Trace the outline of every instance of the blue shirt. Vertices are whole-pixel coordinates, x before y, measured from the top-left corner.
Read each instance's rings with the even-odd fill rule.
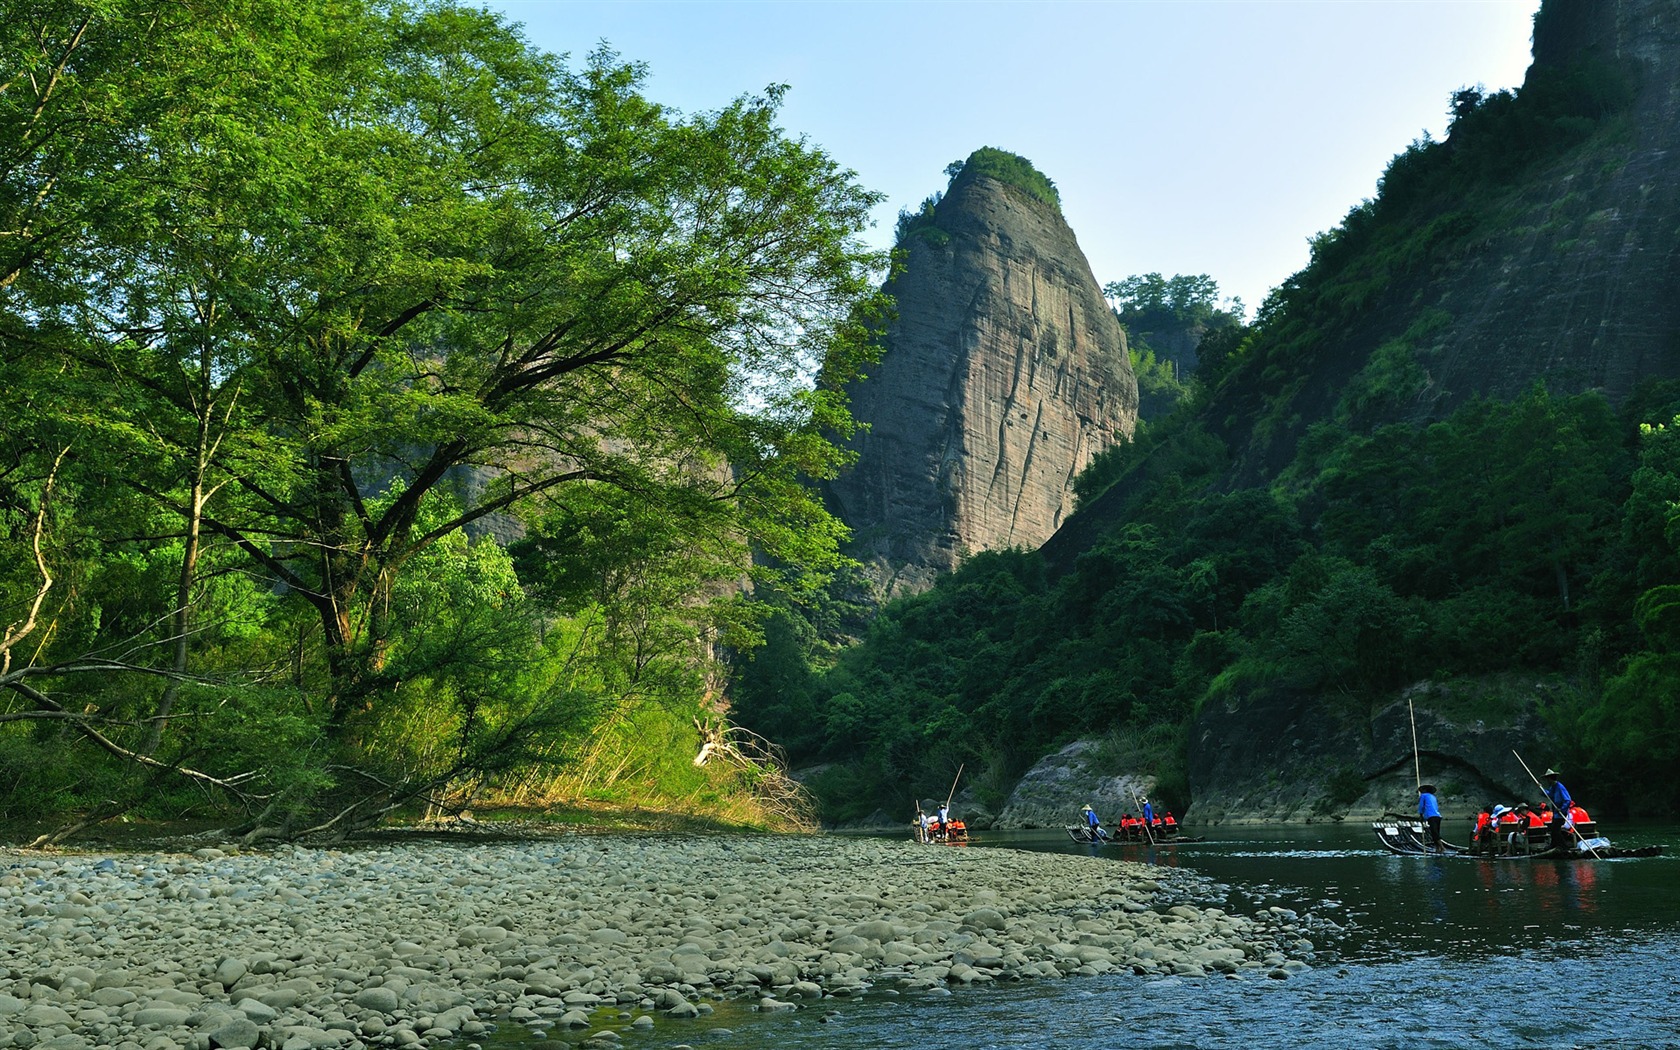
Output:
[[[1546,795],[1552,802],[1556,811],[1562,815],[1567,816],[1572,806],[1572,798],[1563,783],[1559,780],[1554,779],[1546,789]]]
[[[1149,823],[1153,823],[1153,812],[1152,805],[1146,801],[1142,807],[1142,815],[1145,822]]]
[[[1425,792],[1419,794],[1418,809],[1419,815],[1424,818],[1440,818],[1441,814],[1436,797],[1433,793]]]
[[[1089,826],[1095,828],[1100,824],[1100,820],[1095,812],[1091,810],[1087,810],[1085,815]]]

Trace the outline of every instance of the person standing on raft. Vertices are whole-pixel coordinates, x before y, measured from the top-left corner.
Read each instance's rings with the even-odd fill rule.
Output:
[[[1101,826],[1100,819],[1091,806],[1087,804],[1081,811],[1086,821],[1091,843],[1097,843],[1108,841],[1109,835]]]
[[[1433,784],[1421,784],[1419,788],[1418,813],[1428,826],[1431,849],[1436,852],[1442,852],[1441,828],[1442,817]]]
[[[1559,845],[1567,843],[1574,826],[1573,812],[1575,805],[1571,795],[1560,779],[1557,771],[1549,767],[1542,776],[1545,794],[1551,804],[1551,816],[1549,827],[1553,843]]]

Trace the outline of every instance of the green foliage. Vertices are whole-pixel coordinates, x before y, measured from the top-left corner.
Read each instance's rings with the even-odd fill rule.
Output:
[[[954,162],[945,169],[954,187],[960,179],[982,176],[993,178],[1060,212],[1059,192],[1052,181],[1037,170],[1030,161],[1019,155],[991,147],[980,147],[965,160]]]
[[[960,761],[974,779],[1004,780],[1073,736],[1103,738],[1106,767],[1157,774],[1188,802],[1184,750],[1189,723],[1203,703],[1244,695],[1298,693],[1338,698],[1354,718],[1419,679],[1452,680],[1464,720],[1507,717],[1511,691],[1476,683],[1574,675],[1586,654],[1612,674],[1561,688],[1546,708],[1605,803],[1661,808],[1674,802],[1636,781],[1672,758],[1672,668],[1680,511],[1680,429],[1617,418],[1598,394],[1558,398],[1538,386],[1511,403],[1476,401],[1429,428],[1387,426],[1365,435],[1328,423],[1303,444],[1293,489],[1221,491],[1222,445],[1184,415],[1141,429],[1137,441],[1104,454],[1081,483],[1124,481],[1123,504],[1103,503],[1114,527],[1053,580],[1035,553],[978,555],[927,593],[891,604],[833,667],[799,660],[799,637],[786,634],[779,656],[799,705],[796,719],[765,690],[754,699],[756,719],[797,721],[800,759],[828,764],[818,788],[829,818],[903,811],[913,797],[937,793]],[[1363,793],[1364,783],[1345,771],[1331,778],[1323,804],[1330,811]],[[1673,401],[1643,396],[1640,411],[1672,420]],[[1616,755],[1616,763],[1588,763],[1591,754]]]
[[[1349,766],[1341,766],[1330,774],[1325,785],[1325,794],[1314,806],[1315,812],[1323,816],[1344,811],[1346,807],[1363,796],[1367,789],[1367,783],[1357,770]]]
[[[1139,422],[1130,441],[1118,443],[1101,450],[1075,479],[1074,490],[1078,507],[1087,506],[1120,480],[1135,475],[1137,481],[1159,481],[1192,487],[1208,482],[1229,463],[1225,445],[1185,413],[1180,413],[1158,423]]]
[[[1234,306],[1231,310],[1220,310],[1218,284],[1208,275],[1175,275],[1169,280],[1157,272],[1129,277],[1103,286],[1104,295],[1114,302],[1124,324],[1148,328],[1168,320],[1185,327],[1199,324],[1208,327],[1220,327],[1215,321],[1223,319],[1228,323],[1240,323],[1243,312],[1240,302],[1233,300]]]
[[[1446,142],[1421,138],[1392,159],[1379,182],[1377,195],[1351,208],[1340,225],[1311,239],[1311,263],[1277,287],[1260,307],[1253,332],[1237,358],[1225,352],[1214,370],[1201,375],[1221,416],[1253,420],[1256,435],[1291,435],[1298,429],[1293,420],[1322,418],[1322,407],[1296,404],[1312,378],[1342,373],[1345,342],[1386,313],[1411,309],[1400,298],[1421,283],[1448,280],[1453,268],[1506,222],[1500,197],[1529,172],[1588,141],[1614,135],[1638,81],[1634,64],[1589,58],[1569,64],[1537,63],[1520,92],[1461,89],[1452,97],[1453,120]],[[1421,388],[1429,367],[1431,315],[1426,311],[1419,325],[1384,346],[1344,393],[1340,416],[1361,425],[1376,417],[1394,419]],[[1554,202],[1553,211],[1579,222],[1567,199]]]
[[[0,478],[0,602],[40,617],[6,642],[13,665],[120,653],[124,673],[5,679],[11,702],[38,714],[60,702],[98,721],[126,748],[172,762],[199,755],[198,722],[237,736],[221,748],[288,780],[286,791],[232,793],[256,806],[383,783],[395,794],[499,776],[513,763],[574,754],[576,734],[662,707],[688,732],[707,692],[711,641],[751,645],[758,623],[733,593],[742,579],[820,579],[836,567],[840,529],[808,483],[837,471],[852,424],[843,389],[872,355],[880,257],[858,239],[878,198],[819,149],[778,127],[779,88],[696,116],[672,112],[642,95],[647,70],[602,49],[575,67],[532,48],[498,15],[445,3],[136,4],[121,0],[76,13],[41,4],[0,21],[0,140],[0,258],[0,371],[8,409]],[[192,687],[204,676],[280,691],[275,726],[201,704]],[[248,732],[352,771],[328,783],[242,742]],[[517,566],[467,529],[515,530],[524,518],[530,539]]]
[[[937,225],[937,206],[943,198],[943,192],[936,192],[925,199],[916,212],[901,208],[896,222],[894,244],[899,248],[905,247],[911,238],[919,238],[936,247],[944,246],[949,240],[949,234]]]
[[[1139,383],[1141,419],[1154,420],[1168,415],[1193,398],[1192,376],[1206,377],[1221,366],[1232,347],[1233,332],[1242,330],[1243,304],[1234,298],[1221,308],[1217,283],[1206,275],[1164,277],[1156,272],[1107,283],[1103,294],[1114,303],[1117,316],[1127,332],[1133,367]],[[1219,359],[1212,367],[1208,366],[1204,346]]]

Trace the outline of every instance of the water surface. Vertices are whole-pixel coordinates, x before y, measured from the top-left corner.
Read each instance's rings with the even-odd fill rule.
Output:
[[[1366,824],[1193,829],[1208,840],[1171,847],[1105,846],[1098,856],[1192,869],[1216,881],[1211,904],[1247,915],[1277,905],[1314,919],[1311,969],[1281,981],[1257,974],[1193,979],[1114,975],[962,988],[947,994],[877,992],[859,1000],[828,1000],[796,1012],[760,1015],[744,1003],[726,1003],[697,1023],[661,1020],[650,1033],[624,1035],[625,1050],[687,1044],[761,1050],[1051,1048],[1058,1050],[1314,1047],[1332,1048],[1525,1047],[1680,1048],[1680,862],[1674,855],[1680,827],[1612,833],[1620,846],[1668,843],[1670,854],[1658,858],[1575,862],[1391,856],[1380,849]],[[1090,854],[1059,832],[978,833],[968,849],[1011,848]],[[486,1046],[530,1046],[532,1035],[505,1029]]]

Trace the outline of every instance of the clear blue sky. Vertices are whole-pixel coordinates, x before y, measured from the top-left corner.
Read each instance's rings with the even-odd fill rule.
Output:
[[[945,187],[944,166],[986,144],[1024,155],[1059,186],[1064,211],[1101,284],[1136,273],[1207,274],[1253,310],[1268,291],[1307,262],[1307,239],[1338,224],[1350,208],[1371,195],[1388,160],[1425,132],[1442,138],[1451,92],[1468,84],[1491,90],[1519,86],[1528,61],[1535,0],[926,0],[917,1],[491,0],[539,47],[581,60],[601,42],[651,70],[645,91],[653,100],[686,112],[711,109],[773,83],[788,83],[782,126],[820,146],[887,198],[868,239],[885,247],[898,211]]]

